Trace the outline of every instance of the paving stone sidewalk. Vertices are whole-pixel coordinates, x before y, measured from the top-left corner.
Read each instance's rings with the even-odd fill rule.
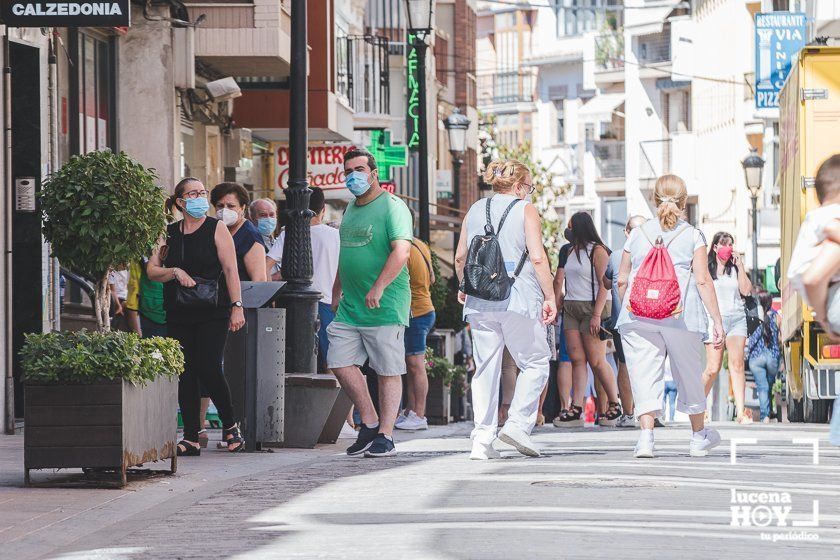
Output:
[[[836,558],[840,542],[840,451],[827,445],[824,426],[726,426],[721,429],[727,442],[706,459],[687,458],[687,425],[657,430],[657,460],[634,460],[630,454],[638,431],[589,428],[560,431],[548,426],[537,431],[535,438],[547,453],[540,459],[525,459],[503,444],[504,460],[487,462],[467,461],[469,425],[458,425],[414,434],[412,440],[398,442],[399,456],[388,460],[349,459],[336,448],[319,450],[299,462],[243,475],[197,499],[167,504],[124,519],[116,526],[94,531],[47,558],[76,559],[227,558],[233,559],[362,558],[476,559],[605,557],[634,558],[790,558],[794,553],[808,559]],[[782,498],[791,510],[782,527],[775,518],[767,519],[759,503],[745,506],[733,501],[733,490],[740,499]],[[733,526],[731,507],[749,507],[755,526]],[[729,440],[748,439],[739,444],[736,464],[731,463]],[[793,444],[792,439],[818,440],[820,455],[816,466],[810,440]],[[820,516],[816,527],[793,526],[811,520],[815,510]]]

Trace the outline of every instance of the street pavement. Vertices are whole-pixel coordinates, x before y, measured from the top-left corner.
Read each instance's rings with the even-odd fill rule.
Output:
[[[459,424],[398,436],[398,457],[380,460],[348,458],[340,450],[350,442],[308,450],[279,450],[275,453],[231,456],[214,449],[198,458],[184,458],[175,477],[134,477],[128,491],[42,488],[32,490],[10,487],[20,483],[8,475],[7,460],[0,464],[0,557],[116,560],[188,558],[260,559],[337,558],[478,559],[613,557],[623,559],[680,558],[791,558],[792,553],[807,560],[840,557],[840,450],[828,445],[825,425],[719,425],[725,443],[706,458],[687,457],[689,428],[683,424],[657,430],[657,459],[633,460],[631,451],[639,431],[595,428],[557,430],[550,426],[538,429],[534,437],[546,454],[532,460],[497,442],[504,459],[479,463],[467,460],[469,424]],[[9,521],[37,503],[44,503],[42,515],[4,528]]]

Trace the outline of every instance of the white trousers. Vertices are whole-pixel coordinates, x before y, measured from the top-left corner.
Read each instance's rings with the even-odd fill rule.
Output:
[[[539,319],[531,319],[512,311],[475,313],[468,316],[473,340],[473,354],[476,370],[471,383],[471,388],[475,426],[471,436],[475,440],[488,445],[495,440],[497,431],[500,382],[503,352],[506,346],[520,371],[517,380],[507,422],[529,434],[535,425],[540,396],[549,376],[550,349],[548,344],[546,328]]]
[[[705,351],[703,343],[704,334],[673,328],[631,324],[622,326],[620,330],[635,404],[635,412],[637,416],[651,412],[661,411],[664,391],[664,370],[666,357],[670,360],[671,371],[678,391],[676,409],[687,414],[695,414],[704,412],[706,408],[706,399],[702,377],[705,366]]]

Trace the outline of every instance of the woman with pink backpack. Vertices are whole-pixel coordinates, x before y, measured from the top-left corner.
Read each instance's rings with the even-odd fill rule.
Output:
[[[719,432],[703,426],[706,398],[702,378],[703,370],[704,340],[707,330],[707,309],[712,321],[712,344],[721,347],[725,337],[714,287],[707,266],[706,241],[701,232],[683,219],[687,196],[686,184],[676,175],[664,175],[657,180],[654,191],[657,218],[633,230],[625,245],[618,277],[619,296],[623,302],[616,326],[621,334],[635,402],[635,410],[641,426],[641,434],[634,451],[636,458],[652,458],[654,454],[654,422],[662,407],[665,361],[669,358],[673,377],[678,389],[677,409],[689,415],[692,429],[689,452],[692,457],[704,456],[721,441]]]

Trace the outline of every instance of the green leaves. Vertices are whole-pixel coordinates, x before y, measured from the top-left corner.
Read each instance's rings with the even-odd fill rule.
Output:
[[[431,378],[441,379],[445,385],[451,385],[455,384],[456,387],[460,387],[466,379],[466,369],[462,366],[455,366],[449,362],[446,358],[436,356],[431,348],[426,348],[425,361],[427,374]]]
[[[157,337],[142,339],[135,333],[86,331],[76,332],[64,331],[60,332],[28,334],[20,355],[24,378],[31,381],[44,382],[71,382],[88,383],[101,379],[124,379],[135,385],[143,385],[161,376],[178,377],[184,370],[184,357],[179,344],[175,339]]]
[[[102,278],[111,268],[124,265],[150,255],[157,241],[165,232],[164,203],[167,195],[156,184],[157,176],[122,152],[99,151],[73,157],[43,183],[39,198],[44,217],[43,234],[52,247],[53,253],[65,267],[93,278]]]

